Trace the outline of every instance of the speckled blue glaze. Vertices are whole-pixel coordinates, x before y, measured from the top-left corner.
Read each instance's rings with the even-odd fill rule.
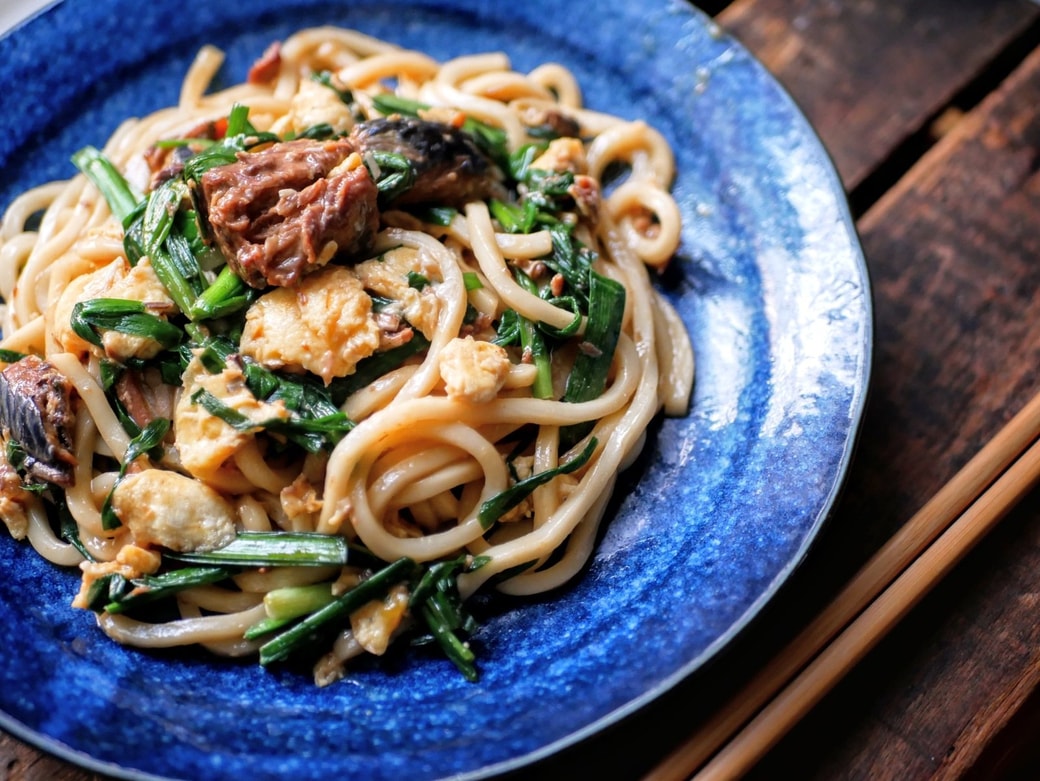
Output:
[[[477,778],[528,762],[620,718],[702,665],[753,617],[802,558],[831,507],[851,455],[869,376],[871,329],[868,279],[839,183],[821,145],[787,96],[746,52],[685,3],[656,0],[561,4],[551,0],[493,5],[483,0],[428,1],[260,0],[184,4],[178,0],[66,0],[0,41],[0,207],[26,186],[72,174],[68,155],[84,143],[101,144],[121,119],[175,103],[180,78],[199,44],[212,41],[228,51],[223,79],[236,82],[269,41],[302,26],[325,23],[354,27],[443,57],[491,49],[507,50],[519,69],[558,59],[576,71],[590,106],[654,123],[676,147],[679,176],[674,190],[686,218],[681,256],[663,284],[689,327],[699,365],[691,415],[655,426],[642,461],[623,477],[601,544],[588,571],[568,589],[525,604],[495,597],[481,603],[481,682],[469,685],[443,660],[414,653],[359,667],[337,686],[317,691],[302,672],[211,660],[201,654],[131,652],[104,639],[88,613],[68,609],[78,578],[40,561],[27,545],[0,538],[0,725],[74,761],[118,776],[210,779]]]

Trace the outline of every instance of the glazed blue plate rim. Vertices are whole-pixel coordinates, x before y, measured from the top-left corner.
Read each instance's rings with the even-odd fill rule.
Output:
[[[717,446],[720,453],[753,476],[757,467],[767,471],[772,467],[756,462],[759,440],[749,444],[747,453],[735,442],[720,444],[726,431],[748,425],[743,417],[761,416],[760,427],[779,424],[767,420],[773,408],[766,409],[790,377],[802,378],[800,365],[793,365],[787,352],[792,351],[807,364],[816,358],[806,345],[796,344],[804,331],[786,331],[801,315],[767,311],[774,300],[794,299],[814,313],[820,305],[817,297],[832,296],[822,316],[839,334],[812,331],[836,354],[824,357],[839,366],[826,365],[826,370],[842,378],[807,402],[808,413],[791,418],[811,432],[816,417],[827,418],[820,442],[826,452],[807,468],[799,461],[781,476],[803,479],[817,467],[825,467],[825,476],[805,495],[807,512],[792,525],[792,536],[773,568],[737,583],[748,592],[732,598],[739,609],[718,631],[701,631],[706,638],[690,642],[697,650],[675,660],[651,682],[624,682],[634,689],[601,712],[535,743],[477,757],[468,767],[424,766],[420,776],[478,778],[518,768],[577,742],[638,709],[701,667],[749,623],[803,559],[834,504],[848,466],[865,403],[869,372],[872,334],[868,276],[839,180],[820,143],[787,94],[747,52],[686,4],[664,2],[644,4],[640,20],[612,26],[607,17],[625,18],[624,0],[610,0],[597,7],[604,18],[586,22],[599,46],[623,53],[611,61],[601,77],[608,86],[631,76],[647,62],[661,69],[657,76],[672,79],[659,98],[665,102],[679,92],[695,106],[719,113],[698,117],[708,128],[694,137],[717,168],[695,161],[699,174],[710,168],[710,174],[695,182],[680,180],[677,190],[686,217],[693,222],[729,219],[746,233],[735,237],[702,226],[683,234],[686,277],[667,293],[682,306],[684,317],[691,316],[696,338],[717,338],[717,332],[706,336],[696,329],[706,323],[729,326],[700,311],[701,298],[729,316],[741,316],[743,308],[726,309],[731,304],[755,303],[747,291],[758,285],[764,304],[748,318],[748,356],[767,359],[765,368],[750,360],[745,384],[737,388],[748,407],[726,408],[724,399],[703,395],[732,379],[715,350],[730,349],[729,343],[698,351],[699,374],[691,425],[680,432],[668,421],[657,430],[644,479],[647,485],[677,487],[659,475],[690,445],[697,458],[697,445]],[[170,778],[167,768],[127,766],[93,755],[81,740],[71,740],[68,723],[57,729],[12,716],[10,706],[0,707],[0,726],[26,740],[86,768],[127,778]],[[600,582],[608,561],[612,567],[638,557],[649,540],[644,527],[632,520],[644,503],[659,511],[666,509],[639,493],[644,484],[637,483],[621,503],[617,518],[610,523],[595,563],[579,584],[559,598],[560,605],[589,584]],[[69,35],[71,48],[104,46],[104,33],[95,43],[71,40],[77,12],[89,13],[88,3],[70,0],[41,14],[0,41],[0,46],[20,51],[20,42],[57,31]],[[500,11],[485,9],[478,0],[443,3],[402,0],[399,4],[439,21],[443,13],[463,24],[480,26]],[[684,134],[689,116],[678,116],[654,94],[630,95],[634,108],[665,117],[665,135]],[[298,0],[292,3],[254,2],[250,7],[271,15],[271,25],[291,12],[335,7],[337,2]],[[539,10],[556,8],[552,2],[528,2],[515,44],[519,50],[528,45],[538,54],[539,42],[527,42],[521,33],[539,29],[533,19]],[[819,259],[804,261],[816,274],[787,277],[787,266],[802,263],[802,256],[822,252],[837,259],[838,270],[818,268]],[[739,516],[748,510],[731,496],[711,497],[708,484],[695,498],[710,498]],[[748,120],[741,128],[751,138],[740,138],[719,121],[728,112]],[[249,767],[249,757],[220,757],[227,774]],[[772,216],[767,208],[784,207],[796,215],[800,234],[792,234],[783,214]],[[724,566],[703,552],[702,547],[687,554],[687,560],[710,566]],[[816,275],[835,275],[811,290],[814,300],[799,299]],[[85,109],[75,118],[80,124],[106,118],[104,113]],[[531,607],[532,615],[551,614],[555,606],[552,600]],[[21,148],[0,150],[5,172]],[[733,532],[750,549],[757,541],[742,529]],[[752,260],[746,267],[728,260],[729,251]],[[0,555],[21,556],[6,540],[2,541]],[[719,161],[717,151],[730,143],[734,157]],[[751,184],[771,188],[772,202],[751,188]],[[4,593],[0,591],[0,616],[10,616]],[[288,763],[276,777],[286,777],[299,768]],[[761,161],[739,159],[740,154],[761,153]],[[812,395],[813,390],[793,382],[797,392]],[[493,615],[493,628],[499,632],[503,616]],[[698,533],[711,537],[711,528],[701,525]],[[740,341],[739,327],[725,334]],[[786,285],[791,287],[785,298],[776,291]],[[773,234],[766,229],[775,218],[778,228]],[[404,756],[400,768],[415,770]],[[684,648],[661,648],[681,656]],[[346,769],[354,769],[349,756],[343,758]],[[176,746],[158,751],[194,750]],[[206,36],[186,36],[201,44]],[[796,343],[792,349],[784,341],[788,336]],[[678,148],[679,155],[689,154],[687,146]],[[114,0],[106,5],[121,6],[124,0]],[[703,465],[710,471],[718,466],[712,462]],[[1,191],[5,205],[11,192]],[[801,414],[798,398],[791,405]],[[724,140],[708,136],[717,130]],[[782,507],[784,496],[772,497]],[[94,638],[87,636],[83,641],[88,647]],[[574,674],[590,675],[584,667]],[[570,8],[554,12],[566,16]],[[99,144],[105,136],[88,140]],[[147,26],[147,18],[134,21]],[[70,140],[52,132],[66,144]],[[695,301],[694,315],[687,309]],[[6,68],[0,64],[0,80]]]

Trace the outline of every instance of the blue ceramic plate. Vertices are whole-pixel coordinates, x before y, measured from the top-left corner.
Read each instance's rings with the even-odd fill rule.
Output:
[[[505,49],[518,69],[557,59],[576,71],[591,107],[650,121],[670,139],[679,157],[675,193],[687,219],[681,256],[663,283],[690,330],[698,363],[692,413],[654,428],[644,459],[625,479],[594,561],[574,586],[526,604],[495,598],[481,608],[487,622],[478,636],[482,678],[469,684],[444,660],[414,654],[356,670],[337,686],[318,690],[300,673],[211,660],[200,654],[157,654],[123,649],[100,635],[90,614],[68,608],[79,578],[41,562],[27,546],[0,537],[0,726],[71,760],[116,775],[214,779],[475,778],[515,767],[568,745],[643,705],[714,656],[747,623],[799,563],[831,507],[847,466],[867,390],[871,334],[868,279],[839,182],[821,145],[788,97],[745,51],[684,2],[601,0],[594,5],[534,0],[494,7],[484,0],[250,0],[184,4],[183,0],[65,0],[0,41],[0,207],[26,186],[72,174],[69,154],[85,143],[101,144],[120,119],[174,103],[182,75],[200,43],[214,42],[228,51],[225,80],[237,82],[268,43],[300,27],[328,23],[351,27],[444,57],[478,51]]]

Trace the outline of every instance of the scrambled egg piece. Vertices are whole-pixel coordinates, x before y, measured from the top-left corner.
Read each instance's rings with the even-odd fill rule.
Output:
[[[49,325],[57,340],[66,351],[81,355],[96,349],[76,334],[71,327],[72,310],[77,303],[96,298],[111,298],[145,302],[157,316],[176,311],[176,306],[159,280],[148,258],[142,258],[133,268],[124,258],[117,258],[94,272],[74,278],[65,289],[56,303],[51,316],[53,320]],[[149,359],[158,354],[162,348],[158,342],[148,337],[130,335],[114,331],[106,331],[101,335],[105,356],[114,361],[122,362],[130,358]]]
[[[164,469],[147,469],[130,474],[118,483],[112,495],[112,508],[124,525],[128,527],[137,545],[156,545],[182,552],[214,550],[230,543],[236,536],[234,508],[220,494],[200,481]]]
[[[394,313],[405,319],[428,339],[432,338],[437,325],[440,309],[440,303],[431,285],[419,290],[409,284],[408,277],[409,272],[421,275],[432,281],[436,268],[424,262],[424,254],[412,248],[400,247],[389,251],[378,257],[357,264],[354,269],[364,288],[399,303]]]
[[[494,399],[504,384],[511,366],[507,352],[501,346],[488,342],[474,340],[471,335],[464,338],[455,338],[445,346],[441,353],[439,369],[449,397],[476,403],[485,403]]]
[[[12,537],[17,540],[24,539],[28,533],[29,522],[26,511],[30,495],[22,487],[21,478],[2,452],[0,452],[0,518],[7,526]]]
[[[271,127],[272,131],[281,135],[292,132],[297,134],[317,125],[328,124],[339,134],[347,133],[354,125],[354,119],[348,107],[334,90],[316,81],[304,79],[300,82],[298,92],[293,96],[288,113]]]
[[[402,623],[408,608],[409,592],[404,586],[398,585],[391,589],[383,600],[373,600],[353,612],[350,617],[352,634],[360,646],[373,655],[383,655],[387,649],[394,633]]]
[[[194,356],[183,375],[183,386],[174,411],[175,443],[182,466],[193,475],[204,480],[212,477],[220,467],[255,435],[252,431],[241,431],[213,415],[200,404],[192,401],[192,396],[199,390],[206,390],[223,403],[258,425],[275,418],[288,419],[291,415],[281,402],[270,403],[257,400],[249,390],[240,369],[231,363],[219,374],[209,374],[198,358]]]
[[[313,528],[323,505],[318,496],[318,492],[305,475],[301,474],[288,486],[282,489],[279,496],[280,503],[285,515],[293,528]]]
[[[371,315],[372,302],[352,270],[339,266],[328,266],[304,277],[297,286],[277,288],[260,297],[248,310],[240,348],[242,354],[253,358],[266,367],[300,372],[306,370],[319,376],[328,384],[332,378],[352,375],[359,361],[375,352],[380,342],[381,330]]]
[[[531,168],[561,172],[570,172],[576,174],[585,174],[588,169],[587,160],[583,143],[577,138],[566,137],[553,139],[543,153],[531,163]]]
[[[152,574],[158,571],[161,561],[160,553],[130,544],[120,549],[114,561],[104,562],[83,561],[79,566],[83,574],[79,591],[72,603],[72,607],[83,608],[89,607],[88,596],[94,582],[110,574],[119,574],[128,580],[138,578],[145,574]]]

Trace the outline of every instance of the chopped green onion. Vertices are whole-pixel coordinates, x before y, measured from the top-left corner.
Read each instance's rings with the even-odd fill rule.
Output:
[[[391,93],[384,93],[373,96],[372,102],[375,109],[386,116],[397,114],[407,116],[418,117],[421,111],[429,110],[431,106],[427,104]]]
[[[184,180],[176,178],[168,180],[157,187],[149,196],[146,208],[138,221],[128,228],[124,241],[128,256],[148,255],[155,273],[180,311],[190,318],[195,300],[202,289],[202,272],[191,243],[182,230],[175,230],[175,216],[180,205],[188,195],[188,186]]]
[[[473,651],[455,632],[461,631],[471,635],[478,627],[477,622],[465,608],[458,590],[457,576],[462,570],[471,571],[487,563],[486,556],[471,560],[464,554],[452,559],[432,564],[414,586],[409,602],[409,608],[423,619],[433,639],[468,680],[474,681],[478,678]]]
[[[14,363],[27,356],[26,354],[18,351],[6,349],[0,349],[0,362],[5,363]]]
[[[225,266],[211,285],[202,292],[192,305],[191,315],[193,320],[212,319],[229,315],[245,307],[255,299],[257,292],[251,288],[234,273],[229,266]]]
[[[172,421],[165,418],[155,418],[129,442],[124,458],[119,470],[117,479],[108,493],[103,503],[100,515],[103,529],[108,530],[115,529],[122,525],[120,520],[112,508],[111,504],[114,493],[119,484],[123,480],[130,465],[138,458],[158,448],[169,430]]]
[[[380,202],[384,205],[406,193],[415,184],[416,172],[411,161],[402,154],[394,152],[378,151],[373,151],[365,154],[365,162],[375,183],[379,194]]]
[[[458,209],[454,207],[442,206],[440,207],[433,206],[419,209],[414,212],[415,216],[424,222],[441,227],[448,227],[451,223],[458,213]]]
[[[88,588],[85,598],[87,608],[96,612],[100,612],[108,604],[122,598],[131,588],[130,581],[120,574],[116,573],[109,573],[93,581]]]
[[[567,383],[563,399],[570,402],[583,402],[598,398],[603,392],[620,333],[625,305],[625,287],[618,282],[595,272],[590,272],[590,308],[583,341],[587,347],[579,351]]]
[[[265,532],[241,531],[230,544],[222,548],[207,552],[165,553],[168,557],[188,563],[248,567],[298,566],[340,566],[347,563],[350,555],[346,539],[336,535],[302,532]]]
[[[415,331],[410,341],[404,344],[386,351],[376,353],[359,362],[354,373],[346,377],[334,379],[329,388],[333,404],[339,405],[350,395],[370,384],[383,375],[403,365],[406,360],[427,350],[431,344],[421,333]]]
[[[553,339],[564,340],[576,335],[581,328],[584,319],[580,304],[575,296],[560,296],[546,299],[558,308],[570,310],[574,316],[571,322],[563,328],[556,328],[544,322],[539,323],[539,329]]]
[[[546,399],[553,398],[554,392],[552,380],[551,357],[549,350],[536,324],[522,315],[518,315],[520,340],[525,360],[529,359],[535,365],[537,372],[531,390],[535,398]],[[519,269],[515,269],[514,274],[519,284],[528,292],[537,295],[538,291],[534,281]]]
[[[596,438],[592,437],[581,452],[569,461],[555,468],[536,473],[520,481],[483,503],[480,508],[477,516],[482,528],[486,531],[503,515],[518,505],[538,487],[548,482],[559,475],[568,474],[584,466],[591,457],[597,446],[598,442]]]
[[[459,572],[467,568],[468,560],[468,554],[463,554],[453,559],[437,562],[429,565],[423,575],[413,589],[409,601],[409,607],[413,608],[421,604],[433,594],[435,590],[442,587],[446,580],[456,578]]]
[[[342,89],[337,88],[332,82],[332,75],[328,70],[324,70],[318,73],[312,74],[312,79],[335,92],[339,98],[345,105],[350,106],[354,103],[354,96],[350,90]]]
[[[323,140],[331,138],[338,133],[330,123],[319,123],[309,127],[292,137],[294,138],[316,140]]]
[[[237,103],[232,106],[227,119],[227,126],[225,134],[228,138],[256,131],[248,120],[249,108],[243,104]]]
[[[589,314],[583,339],[583,348],[579,350],[566,384],[563,401],[579,403],[595,399],[603,394],[621,330],[623,315],[625,307],[625,288],[618,282],[590,270],[590,299]],[[564,427],[560,433],[561,448],[568,448],[585,436],[591,428],[591,422]]]
[[[56,508],[61,537],[74,547],[83,557],[87,561],[92,562],[97,560],[85,546],[80,537],[79,526],[69,510],[63,497],[56,501]]]
[[[257,131],[248,120],[248,107],[241,104],[235,104],[229,114],[225,137],[221,141],[211,145],[189,158],[184,167],[184,179],[198,182],[205,172],[212,168],[232,163],[237,159],[238,154],[260,144],[280,141],[275,133]]]
[[[295,619],[291,618],[275,619],[276,618],[265,617],[248,627],[243,634],[243,639],[248,640],[253,640],[278,630],[290,624]]]
[[[568,287],[570,294],[577,298],[582,309],[587,308],[589,291],[589,276],[595,255],[580,245],[567,227],[561,224],[550,226],[549,230],[552,240],[553,252],[543,260],[553,271],[562,275]]]
[[[409,270],[406,276],[409,287],[421,291],[430,284],[430,280],[423,274]]]
[[[160,575],[137,578],[130,581],[133,586],[131,590],[117,597],[103,607],[108,613],[122,613],[142,605],[172,596],[186,589],[222,581],[227,579],[235,573],[234,569],[218,567],[190,567],[170,571]]]
[[[86,146],[72,155],[72,161],[100,191],[115,218],[122,223],[136,208],[141,197],[129,184],[115,166],[101,151],[91,146]]]
[[[493,342],[498,345],[505,346],[517,343],[520,339],[521,331],[521,317],[514,309],[506,309],[501,315],[497,329],[497,334]]]
[[[302,586],[292,586],[275,589],[267,593],[264,597],[264,604],[269,616],[274,619],[290,619],[311,613],[324,607],[334,599],[331,583],[319,583]]]
[[[494,199],[489,202],[489,209],[491,214],[508,233],[519,234],[526,234],[531,232],[535,226],[538,209],[532,201],[526,201],[521,205],[513,205]]]
[[[179,344],[184,335],[180,328],[149,312],[144,302],[126,299],[96,298],[77,303],[73,308],[70,320],[74,332],[86,341],[97,346],[103,346],[100,331],[108,330],[153,339],[165,348],[170,348]]]
[[[150,254],[153,249],[163,244],[169,235],[174,223],[174,216],[181,202],[187,196],[187,187],[183,180],[175,178],[164,181],[150,193],[146,207],[142,216],[142,228],[145,238],[145,246],[146,254]]]
[[[547,145],[543,143],[536,144],[525,144],[510,154],[507,168],[512,178],[518,182],[523,182],[527,179],[528,171],[533,161],[543,152]]]
[[[147,454],[153,457],[157,457],[161,454],[156,452],[171,427],[171,421],[166,418],[158,417],[149,422],[142,431],[129,442],[120,470],[120,476],[124,475],[130,464],[141,456]]]
[[[479,677],[475,665],[475,656],[472,651],[455,633],[443,614],[438,610],[434,601],[430,600],[423,604],[419,612],[434,638],[448,657],[468,681],[473,682],[477,681]]]
[[[471,291],[481,289],[483,288],[483,284],[479,276],[476,272],[464,272],[463,275],[464,286],[467,291]]]
[[[346,415],[338,410],[322,416],[307,416],[294,414],[288,419],[277,417],[255,422],[225,403],[205,389],[198,389],[191,397],[192,402],[199,404],[212,415],[219,418],[238,431],[251,432],[262,429],[281,434],[310,452],[315,453],[326,447],[330,447],[355,426]]]
[[[265,665],[284,659],[302,646],[309,643],[315,634],[330,624],[341,622],[353,612],[374,599],[380,598],[395,584],[406,581],[416,565],[410,558],[401,558],[374,574],[321,609],[309,615],[301,621],[264,644],[260,649],[260,664]]]

